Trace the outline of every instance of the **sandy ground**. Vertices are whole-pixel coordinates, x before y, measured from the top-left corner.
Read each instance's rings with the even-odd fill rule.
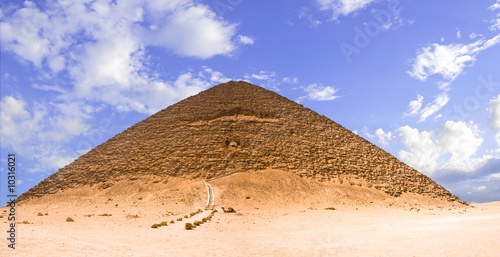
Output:
[[[208,255],[225,256],[498,256],[500,232],[500,202],[499,202],[458,209],[415,209],[358,207],[350,206],[338,206],[336,210],[313,209],[265,210],[253,210],[243,211],[233,214],[217,212],[212,220],[190,231],[184,229],[185,220],[156,229],[149,228],[153,223],[175,219],[184,215],[174,213],[169,216],[164,214],[144,214],[138,218],[126,218],[127,214],[114,213],[110,216],[98,216],[99,214],[87,217],[82,214],[67,213],[62,210],[42,216],[34,214],[36,207],[26,208],[21,216],[32,224],[18,224],[16,250],[7,249],[5,240],[2,256],[204,256]],[[208,215],[208,210],[194,216],[187,221],[199,220]],[[67,216],[74,217],[75,222],[65,222]],[[8,224],[3,218],[4,231]],[[88,214],[96,212],[89,210]]]
[[[447,205],[410,194],[396,199],[384,197],[378,190],[347,185],[312,183],[292,176],[282,177],[283,173],[267,173],[270,179],[259,173],[238,174],[218,181],[207,181],[215,188],[215,204],[218,211],[211,220],[192,230],[184,230],[185,222],[194,222],[208,216],[211,211],[206,210],[187,219],[182,217],[203,208],[207,202],[207,187],[198,180],[188,183],[173,181],[163,185],[137,181],[96,193],[93,188],[86,188],[49,197],[16,206],[16,250],[8,249],[8,233],[4,232],[0,256],[222,256],[500,256],[500,202],[467,206],[463,205]],[[7,219],[8,209],[3,207],[0,211],[1,231],[7,231],[10,223]],[[223,213],[220,207],[229,205],[236,209],[238,213]],[[169,224],[155,229],[151,225],[165,221]],[[73,218],[75,222],[66,222],[67,217]],[[93,194],[90,199],[83,196]],[[325,210],[332,206],[336,210]]]

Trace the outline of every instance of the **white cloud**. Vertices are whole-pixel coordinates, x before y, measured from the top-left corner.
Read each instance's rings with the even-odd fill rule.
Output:
[[[333,11],[332,19],[337,19],[341,15],[345,16],[358,10],[364,8],[376,0],[315,0],[319,5],[321,10],[329,10]]]
[[[233,51],[235,47],[231,39],[235,35],[236,25],[227,23],[217,18],[215,13],[206,5],[196,4],[190,0],[178,1],[176,5],[165,4],[160,8],[155,8],[152,6],[148,9],[156,19],[151,20],[152,25],[147,28],[142,27],[143,39],[146,39],[145,45],[150,44],[161,46],[173,51],[182,56],[190,56],[204,59],[212,57],[216,55],[227,54]]]
[[[418,122],[422,122],[426,120],[426,119],[440,110],[449,102],[449,96],[445,91],[436,96],[433,102],[427,104],[422,109],[424,98],[423,96],[417,94],[417,100],[413,100],[409,102],[408,111],[403,116],[414,116],[418,115],[420,117]]]
[[[244,44],[245,45],[253,45],[254,43],[254,39],[251,39],[253,38],[247,36],[239,35],[238,38],[240,43]]]
[[[479,187],[474,187],[474,190],[477,191],[483,191],[487,189],[487,187],[485,186],[477,186]]]
[[[296,77],[286,77],[282,79],[283,83],[291,84],[295,84],[299,82],[298,78]]]
[[[413,70],[408,72],[411,76],[420,80],[425,81],[430,75],[439,74],[445,78],[451,80],[462,73],[466,63],[474,61],[477,54],[482,51],[500,42],[500,35],[488,40],[482,39],[468,45],[456,44],[444,45],[434,44],[431,46],[425,47],[421,49],[419,55],[414,59]]]
[[[421,109],[424,98],[422,95],[417,94],[417,100],[414,100],[410,101],[407,114],[406,112],[405,115],[405,116],[416,115],[420,110]]]
[[[490,101],[490,122],[492,127],[497,131],[496,138],[496,140],[499,147],[500,145],[500,95],[497,96],[497,97],[491,100]]]
[[[275,72],[265,71],[261,71],[257,74],[249,74],[245,75],[245,79],[249,79],[264,80],[270,80],[275,78],[276,77],[276,73]]]
[[[25,7],[17,11],[10,17],[2,17],[9,22],[0,22],[0,32],[1,30],[0,40],[3,49],[12,52],[20,57],[24,60],[33,63],[36,67],[41,68],[43,60],[50,52],[50,40],[40,35],[39,28],[40,24],[47,23],[48,17],[46,14],[38,10],[32,2],[26,1],[24,3]]]
[[[32,86],[33,88],[45,91],[54,91],[59,93],[63,93],[63,94],[68,92],[67,90],[62,87],[55,85],[37,84],[32,84]]]
[[[493,128],[499,131],[500,133],[500,95],[499,95],[491,100],[490,101],[490,112],[492,124]]]
[[[492,46],[497,45],[500,41],[500,34],[487,40],[482,38],[472,43],[466,45],[460,44],[454,44],[442,45],[436,43],[420,49],[416,57],[412,61],[412,69],[406,72],[415,79],[422,81],[426,81],[428,77],[435,75],[439,75],[444,79],[437,83],[441,93],[437,95],[432,103],[428,103],[423,109],[422,104],[423,97],[409,103],[409,112],[404,115],[413,115],[420,114],[419,122],[424,122],[427,118],[441,110],[450,100],[447,93],[451,88],[451,84],[459,75],[463,73],[466,66],[474,63],[478,54]]]
[[[376,135],[372,134],[370,134],[369,130],[365,125],[362,130],[363,135],[367,138],[369,139],[373,139],[377,136]]]
[[[236,48],[237,43],[236,30],[237,24],[230,23],[217,16],[208,6],[192,0],[113,1],[107,0],[87,1],[77,0],[73,1],[47,1],[45,9],[39,8],[32,2],[26,0],[21,8],[11,10],[2,16],[0,40],[3,51],[11,52],[22,62],[31,63],[40,81],[32,85],[33,88],[59,94],[52,99],[39,102],[28,102],[17,96],[4,96],[1,100],[1,137],[2,147],[8,147],[31,156],[37,163],[29,171],[52,171],[67,164],[101,142],[84,143],[73,149],[63,148],[72,140],[84,137],[95,125],[90,122],[101,109],[110,106],[121,112],[135,111],[150,114],[160,110],[171,104],[205,89],[214,84],[231,80],[221,73],[204,66],[200,70],[184,72],[172,81],[163,80],[149,68],[149,49],[155,46],[177,55],[193,58],[204,59],[219,55],[230,55]],[[52,84],[60,72],[66,72],[69,79],[66,87]],[[249,43],[248,38],[242,38],[244,42]]]
[[[401,150],[398,155],[402,160],[420,171],[428,175],[433,174],[436,170],[443,169],[462,171],[468,172],[472,171],[480,165],[491,158],[491,156],[476,157],[477,152],[484,139],[480,137],[477,125],[471,123],[447,121],[441,129],[419,132],[416,128],[412,128],[408,126],[400,127],[398,130],[400,137],[407,150]]]
[[[329,86],[324,86],[316,84],[312,84],[308,86],[303,88],[303,89],[307,94],[307,95],[300,98],[299,100],[306,98],[313,101],[328,101],[336,99],[341,97],[335,94],[339,91],[333,87]]]
[[[389,145],[389,143],[394,137],[391,132],[389,132],[385,133],[382,128],[380,128],[375,131],[375,135],[376,135],[378,139],[380,144],[384,147],[390,146]]]
[[[201,78],[207,78],[210,82],[220,84],[220,83],[224,83],[230,81],[231,79],[225,76],[220,72],[212,70],[214,69],[209,68],[206,66],[202,66],[203,70],[203,72],[200,71],[197,75]]]
[[[419,113],[420,114],[420,118],[418,122],[422,122],[424,121],[430,116],[442,109],[449,101],[449,97],[448,97],[447,93],[443,92],[441,94],[437,95],[433,102],[432,103],[428,103]]]
[[[457,39],[461,39],[462,37],[461,32],[459,29],[456,34]]]
[[[425,81],[430,76],[437,74],[450,81],[453,81],[457,76],[461,74],[468,63],[473,63],[476,59],[477,54],[496,44],[500,43],[500,34],[488,40],[482,39],[468,45],[458,44],[441,45],[436,43],[420,49],[417,56],[412,61],[412,70],[407,73],[418,80]]]
[[[40,105],[36,105],[31,112],[27,110],[28,107],[26,102],[21,99],[17,99],[11,96],[6,96],[1,99],[0,106],[2,111],[0,113],[0,119],[2,126],[0,133],[0,136],[2,147],[9,147],[13,148],[20,144],[29,140],[32,135],[40,131],[41,127],[40,125],[43,121],[46,115],[46,111]]]
[[[477,34],[473,32],[473,34],[472,32],[469,36],[470,39],[474,39],[478,37],[483,37],[483,35],[481,34]]]
[[[497,0],[496,3],[495,3],[488,8],[491,10],[493,10],[500,9],[500,0]]]
[[[309,10],[306,8],[304,7],[300,9],[300,10],[298,18],[301,19],[306,19],[311,25],[311,27],[316,28],[320,25],[322,24],[322,22],[314,18],[313,14],[309,13]]]
[[[499,30],[500,30],[500,13],[498,13],[495,18],[491,20],[491,23],[490,30],[494,31]],[[489,9],[493,11],[499,9],[500,9],[500,1],[498,0],[497,1],[497,2],[490,6]]]
[[[270,89],[277,91],[280,91],[279,87],[281,84],[281,80],[283,79],[279,79],[275,71],[261,71],[256,74],[255,73],[251,74],[246,74],[244,77],[245,81]]]
[[[52,172],[56,169],[68,164],[80,155],[78,151],[69,151],[63,150],[61,142],[66,143],[75,136],[86,132],[91,126],[85,122],[91,117],[87,112],[92,111],[87,108],[83,108],[79,102],[68,103],[36,103],[29,105],[23,100],[10,96],[4,96],[0,102],[1,106],[0,121],[2,125],[2,130],[0,131],[1,145],[18,152],[22,152],[29,159],[37,160],[35,167],[28,168],[30,172],[43,171],[48,171]]]
[[[42,72],[51,71],[54,75],[64,70],[68,71],[73,86],[71,90],[52,88],[58,92],[66,91],[71,95],[68,99],[83,99],[87,101],[100,102],[111,105],[121,111],[135,110],[139,112],[150,113],[171,103],[166,101],[160,106],[157,101],[152,104],[146,96],[156,96],[154,90],[158,90],[157,94],[170,94],[167,99],[175,100],[199,90],[200,86],[189,86],[178,88],[151,75],[146,65],[148,61],[147,50],[149,46],[158,46],[178,55],[204,59],[219,55],[229,55],[235,48],[236,24],[232,24],[220,18],[207,6],[191,0],[159,1],[124,1],[114,2],[105,0],[91,2],[83,1],[52,1],[48,3],[51,7],[41,11],[34,3],[26,1],[24,6],[3,19],[0,24],[2,48],[17,55],[23,60],[31,63]],[[38,89],[51,90],[46,86],[42,86]]]

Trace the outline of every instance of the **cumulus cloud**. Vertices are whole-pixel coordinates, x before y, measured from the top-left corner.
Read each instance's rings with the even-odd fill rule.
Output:
[[[194,1],[187,0],[185,1],[175,1],[163,5],[162,1],[152,1],[152,3],[146,4],[147,10],[151,13],[149,17],[154,17],[148,21],[151,23],[149,27],[140,27],[145,44],[151,44],[160,46],[173,51],[182,56],[190,56],[204,59],[212,57],[216,55],[225,54],[232,52],[236,48],[231,40],[235,33],[236,25],[227,23],[217,18],[215,13],[208,6],[200,4],[195,4]]]
[[[113,1],[109,0],[83,1],[62,1],[48,0],[42,6],[26,0],[21,7],[2,14],[0,41],[3,51],[10,52],[22,62],[30,64],[40,80],[31,86],[36,90],[49,91],[57,97],[30,102],[19,96],[5,96],[1,99],[2,147],[9,147],[32,157],[37,162],[29,171],[52,171],[65,165],[101,142],[77,144],[73,149],[63,148],[72,140],[83,137],[96,126],[92,121],[96,113],[106,108],[123,113],[131,111],[149,114],[159,111],[169,105],[218,83],[230,80],[221,73],[204,66],[200,70],[183,72],[173,79],[164,80],[150,69],[150,49],[162,49],[171,54],[190,58],[205,59],[220,55],[229,55],[235,50],[239,38],[235,36],[237,25],[218,17],[208,6],[192,0]],[[62,72],[69,80],[58,85],[54,82],[59,80]],[[249,43],[248,38],[242,38],[244,42]]]
[[[360,9],[364,8],[376,0],[315,0],[319,5],[321,10],[329,10],[333,12],[332,19],[336,19],[341,15],[345,16],[350,14]]]
[[[395,137],[392,134],[392,132],[387,132],[386,134],[382,128],[380,128],[375,131],[375,135],[376,135],[380,144],[384,147],[385,147],[389,146],[389,142]]]
[[[239,35],[238,38],[239,42],[245,45],[253,45],[255,43],[253,38],[252,40],[252,38],[247,36]]]
[[[44,10],[31,1],[25,1],[23,7],[4,17],[0,25],[2,32],[0,38],[3,50],[11,52],[26,62],[31,63],[41,72],[56,74],[62,71],[68,72],[73,88],[66,91],[73,96],[66,98],[80,99],[108,104],[122,111],[132,110],[145,113],[151,113],[171,103],[166,101],[160,106],[156,98],[160,95],[169,94],[167,98],[173,101],[204,88],[194,83],[178,89],[175,83],[160,80],[151,74],[147,67],[149,47],[156,46],[181,56],[204,59],[219,55],[229,55],[235,48],[236,25],[219,18],[208,6],[191,0],[159,1],[119,1],[99,0],[88,3],[84,1],[47,1]],[[38,89],[49,89],[46,85]]]
[[[480,164],[472,171],[467,172],[443,169],[438,171],[433,176],[433,180],[449,189],[453,192],[460,192],[460,198],[470,203],[476,203],[496,201],[500,198],[500,159],[492,157],[486,156]]]
[[[490,101],[490,123],[493,129],[495,129],[497,133],[496,136],[496,140],[499,147],[500,145],[500,95],[497,96],[497,97],[491,100]]]
[[[495,3],[488,8],[491,10],[493,10],[500,9],[500,0],[497,0],[496,3]]]
[[[445,80],[452,81],[463,72],[466,65],[475,61],[478,54],[490,47],[500,43],[500,34],[490,39],[481,39],[468,45],[458,44],[441,45],[436,43],[420,49],[416,57],[412,61],[412,69],[407,73],[412,77],[421,81],[425,81],[429,76],[436,75],[441,75]]]
[[[404,116],[415,115],[421,115],[418,122],[422,122],[442,109],[450,100],[447,92],[451,89],[451,84],[459,75],[463,73],[467,65],[472,65],[475,61],[478,54],[492,46],[497,45],[500,41],[500,35],[488,39],[482,38],[472,43],[466,45],[462,44],[453,44],[443,45],[435,43],[429,46],[424,47],[418,51],[417,56],[412,60],[412,69],[406,72],[412,77],[421,81],[426,81],[430,76],[437,75],[441,76],[443,80],[439,81],[437,84],[442,93],[436,95],[434,101],[422,108],[423,98],[419,94],[418,99],[409,103],[409,112],[405,113]]]
[[[34,159],[38,163],[33,167],[28,168],[28,172],[45,171],[50,171],[68,164],[81,154],[77,151],[68,151],[64,150],[61,143],[66,143],[75,136],[84,133],[90,129],[88,121],[90,114],[93,110],[87,108],[83,108],[79,102],[67,103],[62,102],[58,103],[49,102],[28,104],[23,99],[10,96],[6,96],[2,98],[0,103],[2,111],[0,114],[0,121],[2,125],[2,130],[0,131],[1,145],[8,148],[21,153],[28,159]]]
[[[400,138],[406,149],[399,152],[399,157],[408,164],[420,171],[428,175],[432,175],[436,170],[445,169],[468,172],[472,171],[490,157],[485,156],[481,157],[476,156],[477,151],[483,142],[483,138],[479,136],[479,130],[476,124],[461,122],[448,121],[439,129],[419,132],[418,129],[408,126],[400,127],[398,130]]]
[[[1,99],[0,106],[2,111],[0,113],[0,119],[2,126],[0,133],[0,139],[3,147],[13,147],[18,144],[23,143],[30,139],[31,132],[37,132],[40,127],[39,125],[42,121],[45,115],[45,110],[38,105],[34,112],[28,112],[26,102],[21,99],[17,99],[11,96],[6,96]]]
[[[305,91],[306,95],[300,98],[299,100],[306,99],[314,101],[329,101],[334,100],[341,97],[335,94],[339,91],[335,88],[330,86],[324,86],[316,84],[312,84],[302,89]]]

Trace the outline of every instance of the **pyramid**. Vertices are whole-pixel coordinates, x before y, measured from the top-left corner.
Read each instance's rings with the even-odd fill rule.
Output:
[[[135,180],[149,175],[165,181],[170,177],[201,180],[220,178],[236,172],[268,169],[289,171],[302,177],[323,181],[341,182],[352,180],[360,180],[368,186],[383,191],[393,198],[405,193],[413,193],[452,202],[465,203],[441,186],[380,148],[324,116],[273,92],[248,83],[231,81],[211,88],[168,107],[129,128],[88,152],[55,173],[19,197],[21,201],[88,185],[103,190],[122,180]]]

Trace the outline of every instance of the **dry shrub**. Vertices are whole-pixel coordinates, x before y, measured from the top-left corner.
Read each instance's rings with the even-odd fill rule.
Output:
[[[182,221],[182,217],[180,218],[178,218],[177,221]]]
[[[112,216],[112,214],[109,214],[106,213],[98,215],[99,216]]]
[[[200,221],[196,221],[195,220],[194,225],[198,226],[202,224]]]
[[[188,215],[184,215],[184,218],[188,218]]]
[[[136,214],[133,215],[129,214],[125,217],[128,219],[135,218],[133,219],[140,218],[140,216]]]
[[[173,220],[171,220],[170,223],[175,223],[175,221]]]
[[[185,226],[186,231],[187,230],[191,230],[193,228],[193,224],[189,223],[186,223]]]
[[[203,222],[207,222],[207,218],[203,218],[202,221]]]
[[[46,216],[50,214],[46,213],[45,213]]]
[[[154,224],[150,227],[153,228],[157,228],[161,226],[158,224]]]
[[[168,226],[168,222],[166,221],[164,221],[160,223],[160,226]]]
[[[38,215],[39,216],[44,216],[43,213],[39,212]]]
[[[326,208],[324,209],[326,210],[337,210],[333,207],[328,207]]]
[[[71,217],[67,217],[66,222],[74,222],[74,221]]]

